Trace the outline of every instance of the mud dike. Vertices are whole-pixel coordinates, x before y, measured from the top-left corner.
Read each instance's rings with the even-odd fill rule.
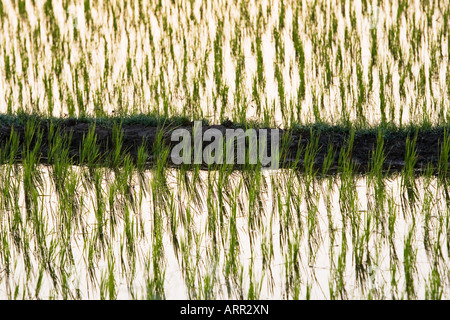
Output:
[[[429,165],[436,173],[443,166],[448,157],[444,142],[450,143],[444,127],[395,129],[382,128],[353,130],[337,126],[312,125],[290,129],[279,129],[279,167],[297,169],[301,171],[313,169],[317,173],[339,173],[344,160],[351,164],[354,172],[367,173],[371,168],[378,143],[382,143],[379,149],[384,160],[381,166],[383,171],[394,173],[400,171],[405,167],[408,145],[412,156],[413,170],[422,173]],[[170,152],[179,142],[172,139],[173,132],[179,128],[193,134],[194,122],[170,123],[162,125],[128,124],[110,123],[104,124],[96,123],[95,120],[83,121],[72,119],[61,119],[54,122],[43,120],[34,123],[32,130],[27,132],[28,123],[0,124],[0,145],[3,153],[1,161],[5,163],[11,160],[6,153],[11,149],[12,137],[16,136],[18,143],[17,151],[14,157],[14,163],[20,163],[28,147],[38,148],[38,162],[45,164],[53,164],[49,157],[52,141],[62,138],[73,165],[83,165],[80,154],[89,133],[93,134],[98,153],[95,162],[96,166],[111,166],[108,155],[113,151],[120,153],[120,158],[128,155],[134,162],[138,160],[140,147],[145,151],[145,165],[149,168],[155,164],[163,146],[169,153],[165,165],[172,167],[180,167],[170,158]],[[208,129],[216,129],[225,135],[228,129],[246,129],[240,125],[227,121],[220,125],[203,125],[201,129],[203,135]],[[252,166],[247,164],[227,164],[233,170],[242,170]],[[208,165],[203,162],[199,164],[202,169],[215,169],[225,164]],[[258,128],[267,130],[268,151],[271,151],[271,128]],[[202,147],[203,152],[210,142],[203,142]],[[117,137],[121,142],[120,150],[117,150]],[[250,143],[247,138],[246,147]],[[193,167],[187,163],[187,168]]]

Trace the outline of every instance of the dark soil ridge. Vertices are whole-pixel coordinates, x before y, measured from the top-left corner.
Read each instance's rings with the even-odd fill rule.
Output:
[[[279,128],[280,140],[288,136],[280,154],[280,168],[297,168],[304,171],[305,150],[313,137],[318,137],[318,148],[313,168],[321,172],[326,156],[331,145],[335,153],[334,158],[327,173],[334,173],[339,172],[339,153],[346,148],[350,137],[350,129],[336,126],[323,127],[314,125],[285,130]],[[171,141],[171,135],[174,129],[182,128],[192,132],[193,122],[185,122],[181,124],[171,124],[164,126],[150,126],[142,124],[122,125],[120,129],[123,134],[123,154],[128,153],[134,161],[137,161],[139,148],[143,143],[148,156],[145,163],[146,167],[151,167],[155,162],[157,155],[154,148],[158,134],[162,134],[163,141],[171,150],[179,141]],[[418,173],[424,171],[429,164],[436,172],[439,165],[439,157],[444,139],[444,127],[423,130],[417,127],[416,154],[418,159],[414,168]],[[405,165],[405,154],[407,137],[414,139],[414,129],[391,130],[383,128],[385,162],[383,164],[383,171],[396,172],[401,171]],[[365,173],[369,171],[372,154],[376,148],[379,129],[355,130],[354,142],[350,155],[355,171]],[[74,165],[82,165],[79,161],[80,148],[84,139],[93,123],[75,121],[73,118],[56,122],[54,129],[60,135],[73,135],[69,144],[69,153]],[[97,142],[100,148],[100,157],[96,164],[100,166],[109,166],[107,154],[113,149],[113,131],[112,126],[96,124],[95,131]],[[19,154],[23,151],[25,139],[25,126],[21,124],[10,125],[3,123],[0,127],[0,148],[4,148],[11,136],[11,129],[19,135]],[[41,123],[36,127],[44,133],[40,149],[40,163],[49,164],[48,158],[49,144],[49,123]],[[203,132],[211,128],[219,129],[225,137],[226,129],[243,127],[228,121],[220,125],[202,125]],[[243,165],[232,165],[232,169],[243,170]],[[169,157],[167,165],[171,167],[177,167]],[[203,142],[203,148],[207,146],[211,142]],[[21,156],[16,157],[17,162],[21,162]],[[204,170],[207,166],[204,162],[201,166]],[[268,130],[268,140],[270,143],[270,130]]]

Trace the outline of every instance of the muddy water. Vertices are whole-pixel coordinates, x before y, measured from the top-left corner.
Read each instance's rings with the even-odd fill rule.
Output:
[[[147,280],[154,276],[153,256],[160,256],[159,268],[165,271],[163,278],[164,297],[168,299],[199,298],[248,298],[251,279],[254,288],[260,286],[259,299],[305,298],[307,294],[314,299],[330,299],[330,286],[336,298],[364,299],[371,298],[425,298],[432,268],[436,266],[444,299],[448,297],[448,211],[443,190],[434,178],[416,180],[416,203],[412,207],[400,178],[385,179],[385,200],[375,200],[378,195],[366,176],[351,180],[334,177],[321,181],[287,171],[263,172],[263,178],[267,185],[249,192],[244,186],[246,179],[239,172],[227,179],[228,187],[217,188],[217,177],[209,177],[213,183],[208,194],[208,173],[201,172],[197,191],[200,198],[191,198],[184,188],[189,184],[180,183],[178,170],[167,170],[167,191],[153,190],[151,182],[154,176],[150,171],[142,177],[133,174],[133,192],[136,206],[120,191],[113,191],[114,203],[110,206],[108,195],[115,180],[114,173],[104,171],[99,194],[84,178],[78,179],[75,197],[80,204],[78,221],[73,217],[69,240],[73,256],[73,264],[65,253],[68,247],[63,241],[68,229],[60,222],[67,213],[58,206],[61,202],[47,166],[40,169],[43,182],[35,209],[27,210],[21,174],[16,174],[11,185],[20,184],[18,210],[22,216],[21,236],[29,239],[29,248],[15,246],[11,220],[16,211],[4,205],[8,196],[2,195],[2,264],[5,268],[0,277],[0,293],[3,298],[11,297],[17,287],[18,297],[35,297],[35,290],[42,267],[42,282],[38,298],[63,297],[65,292],[84,299],[108,296],[107,278],[113,275],[115,286],[113,291],[118,299],[145,298],[150,291]],[[40,225],[45,227],[46,259],[41,255],[35,222],[26,219],[27,213],[40,212]],[[127,232],[134,235],[134,262],[127,249]],[[156,229],[161,231],[162,254],[157,253]],[[248,203],[253,191],[260,196],[261,206],[256,202]],[[30,257],[31,271],[27,276],[25,253]],[[72,171],[82,178],[84,168],[73,167]],[[223,196],[222,222],[219,216],[220,206],[219,193]],[[99,239],[99,225],[103,226],[104,246]],[[96,198],[100,193],[106,199],[100,205]],[[406,288],[412,288],[413,295],[408,297]],[[392,274],[399,285],[392,286]],[[115,223],[110,217],[114,207]],[[57,275],[54,283],[50,269]],[[236,230],[237,237],[231,237],[232,230]],[[210,224],[215,213],[218,220]],[[407,270],[408,260],[413,267]],[[407,248],[415,254],[408,255]],[[186,279],[190,276],[193,284]],[[235,259],[231,260],[233,250]]]

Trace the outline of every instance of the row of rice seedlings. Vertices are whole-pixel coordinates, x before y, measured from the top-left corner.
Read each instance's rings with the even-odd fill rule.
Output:
[[[363,126],[379,122],[396,124],[440,122],[447,118],[448,69],[444,59],[448,45],[448,9],[436,2],[423,6],[388,3],[376,7],[360,6],[349,3],[289,3],[279,2],[258,4],[255,11],[247,10],[244,3],[164,3],[98,3],[67,1],[62,5],[48,0],[43,8],[28,3],[17,6],[11,2],[4,11],[1,42],[4,48],[0,53],[4,68],[2,110],[10,112],[24,111],[58,115],[85,115],[124,114],[155,111],[168,116],[182,114],[194,118],[206,116],[216,123],[228,118],[244,122],[250,117],[282,126],[313,121],[344,123],[352,120]],[[361,57],[354,67],[353,57]]]
[[[380,196],[387,179],[381,173],[383,158],[382,131],[372,158],[370,178],[374,187],[374,205],[361,215],[355,174],[350,160],[353,132],[339,157],[340,177],[323,180],[330,191],[327,202],[338,195],[341,219],[335,217],[329,202],[328,228],[321,228],[320,189],[317,179],[311,179],[317,172],[312,164],[317,152],[317,136],[306,148],[304,163],[308,173],[304,178],[291,169],[278,173],[284,180],[262,178],[262,172],[258,166],[248,168],[231,183],[229,169],[225,166],[204,172],[197,168],[192,171],[180,170],[175,180],[182,182],[179,189],[169,185],[166,166],[168,151],[163,147],[161,135],[156,144],[156,163],[150,182],[151,237],[148,245],[139,250],[138,242],[144,239],[139,218],[139,195],[132,177],[135,167],[126,157],[121,167],[111,171],[95,166],[99,146],[86,149],[84,160],[93,172],[81,177],[71,166],[64,137],[53,133],[48,162],[54,161],[50,175],[58,197],[56,210],[52,216],[44,215],[52,206],[44,205],[43,177],[37,165],[36,151],[42,138],[34,122],[29,122],[25,133],[24,166],[14,165],[18,142],[16,134],[12,132],[9,144],[2,148],[2,158],[12,162],[1,168],[17,175],[2,175],[2,206],[9,214],[2,235],[3,248],[2,256],[9,273],[15,275],[11,257],[23,259],[26,277],[22,286],[15,278],[7,288],[12,298],[16,290],[24,297],[39,297],[47,284],[49,296],[81,297],[81,288],[69,290],[70,269],[76,267],[73,251],[83,251],[87,266],[86,275],[88,285],[98,289],[99,298],[117,298],[119,269],[126,274],[130,296],[139,297],[133,286],[138,262],[137,252],[144,250],[147,277],[145,298],[163,298],[167,296],[165,285],[168,247],[163,246],[165,234],[169,235],[172,246],[178,248],[188,291],[192,298],[218,297],[221,293],[220,282],[226,283],[226,296],[241,297],[258,297],[263,289],[262,284],[267,282],[272,291],[278,291],[277,282],[270,280],[278,255],[282,252],[286,297],[298,298],[316,288],[318,281],[304,276],[303,264],[314,266],[324,241],[316,237],[323,230],[328,230],[329,243],[338,244],[339,249],[329,248],[330,269],[329,298],[344,298],[353,296],[348,287],[353,280],[346,275],[352,268],[363,297],[384,297],[383,288],[377,287],[373,275],[383,253],[383,243],[387,243],[389,250],[389,270],[391,274],[392,298],[416,298],[421,290],[417,281],[419,219],[423,217],[423,242],[428,258],[435,266],[426,285],[428,297],[442,297],[445,270],[437,266],[445,264],[442,243],[448,230],[448,218],[445,212],[438,217],[439,228],[432,227],[432,212],[440,212],[432,203],[431,168],[425,173],[425,185],[420,188],[410,170],[415,157],[413,141],[407,145],[405,162],[410,164],[400,178],[402,187],[409,181],[418,190],[425,190],[424,196],[415,195],[422,208],[398,202],[393,193]],[[261,248],[261,274],[255,273],[255,257],[243,257],[248,242],[249,250]],[[410,218],[402,243],[398,244],[398,223]],[[239,235],[238,221],[244,217],[249,232],[248,241]],[[19,206],[21,187],[27,203],[24,211]],[[85,137],[83,144],[95,145],[95,135]],[[195,222],[198,217],[206,220],[201,229],[196,228]],[[270,190],[268,206],[263,206],[265,190]],[[306,248],[309,262],[301,259],[301,248]],[[86,206],[92,208],[91,221],[86,221]],[[87,193],[81,197],[76,194],[82,183]],[[57,225],[56,237],[49,233],[52,223]],[[81,244],[76,246],[77,230],[81,231]],[[96,269],[101,260],[106,268],[99,273]],[[195,202],[201,192],[205,192],[204,201]],[[387,203],[387,225],[383,217],[383,209]],[[440,156],[445,160],[446,142]],[[37,252],[35,257],[27,256],[28,252]],[[406,216],[399,216],[399,205]],[[338,180],[336,192],[330,190]],[[38,259],[38,269],[31,263]],[[64,171],[56,164],[56,160],[60,161]],[[439,230],[435,237],[430,230]],[[186,231],[179,236],[180,227]],[[58,186],[63,180],[65,188]],[[110,157],[114,159],[114,148]],[[18,235],[11,238],[7,234]]]
[[[68,156],[67,137],[63,137],[53,132],[53,127],[51,125],[49,137],[49,151],[47,161],[53,164],[51,172],[59,200],[59,209],[61,214],[56,215],[57,233],[63,247],[60,253],[60,267],[62,280],[66,280],[65,268],[68,262],[73,266],[73,257],[71,247],[73,230],[79,222],[79,201],[76,196],[79,178],[77,173],[70,172],[69,168],[71,161]],[[36,246],[38,246],[43,268],[48,268],[54,283],[55,281],[55,272],[50,264],[46,262],[53,253],[53,239],[50,243],[50,248],[46,248],[46,219],[42,214],[38,198],[43,191],[35,189],[43,184],[40,173],[37,167],[36,148],[40,147],[42,133],[37,129],[38,136],[37,140],[32,133],[35,128],[35,122],[29,122],[26,127],[25,138],[25,146],[22,152],[23,164],[23,184],[25,201],[27,208],[27,218],[26,222],[32,219],[32,225],[37,236]],[[102,213],[103,207],[99,182],[101,178],[101,171],[95,169],[93,173],[97,196],[97,202],[98,234],[103,241],[103,229]],[[20,232],[16,238],[19,250],[25,249],[26,266],[27,270],[31,270],[28,255],[28,250],[30,246],[28,242],[20,243],[21,240],[28,241],[26,231],[21,230],[24,234],[21,239]],[[16,200],[15,219],[13,229],[19,229],[16,224],[21,222],[18,190],[16,190],[15,196]],[[10,152],[11,168],[14,155],[17,151],[17,147],[11,151],[11,147],[3,149]],[[11,134],[13,144],[10,146],[17,146],[18,138],[13,130]],[[33,149],[29,148],[32,143],[36,143]],[[41,268],[40,280],[42,276],[42,271],[47,270]],[[88,137],[85,142],[92,143]],[[22,226],[22,228],[28,227],[28,223]],[[16,173],[20,178],[20,172]],[[67,288],[63,285],[62,289]]]

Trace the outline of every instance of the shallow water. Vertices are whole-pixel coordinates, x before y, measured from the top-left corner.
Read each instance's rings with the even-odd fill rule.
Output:
[[[110,294],[119,299],[152,297],[156,289],[145,282],[154,278],[156,266],[165,272],[161,279],[163,285],[158,293],[168,299],[201,298],[247,299],[251,282],[257,288],[255,296],[264,299],[305,298],[308,290],[310,299],[348,298],[352,299],[383,298],[426,298],[426,285],[439,274],[439,281],[434,282],[444,298],[448,298],[448,261],[449,217],[443,189],[435,178],[419,178],[415,181],[417,190],[415,207],[401,199],[405,194],[400,178],[385,179],[385,198],[376,200],[373,185],[368,186],[367,177],[344,178],[347,187],[343,189],[341,177],[330,177],[322,181],[289,171],[265,172],[261,176],[268,185],[258,190],[246,189],[243,173],[234,173],[218,191],[219,178],[211,176],[208,193],[208,172],[201,172],[197,184],[198,199],[191,198],[184,188],[189,185],[178,181],[180,170],[167,170],[167,191],[152,189],[153,173],[145,173],[141,190],[139,175],[133,173],[133,195],[137,201],[134,208],[130,197],[113,190],[113,206],[109,202],[108,195],[115,182],[114,173],[103,170],[100,193],[82,177],[79,166],[71,168],[78,178],[75,198],[80,203],[78,220],[72,217],[71,231],[62,219],[69,213],[59,208],[61,202],[47,167],[39,166],[43,182],[35,207],[26,208],[21,173],[13,175],[10,185],[20,185],[18,204],[9,208],[5,205],[12,199],[2,194],[1,223],[2,240],[1,263],[4,267],[0,280],[1,298],[12,298],[16,290],[19,298],[61,298],[65,297],[94,298],[109,297],[108,278],[115,284]],[[19,246],[14,243],[13,219],[19,212],[22,217]],[[261,207],[249,202],[249,191],[261,196]],[[45,248],[41,247],[44,241],[37,236],[37,225],[45,227]],[[40,213],[39,220],[26,220],[27,213]],[[42,282],[39,294],[34,296],[41,269]],[[103,225],[103,247],[99,238],[99,224]],[[72,249],[73,261],[67,256],[68,240]],[[223,211],[219,212],[219,195],[223,196]],[[395,275],[397,285],[392,285],[393,267],[397,267]],[[25,264],[27,255],[30,260],[29,275]],[[433,265],[436,271],[434,278],[430,277]],[[162,244],[163,251],[158,254],[158,244]],[[97,195],[106,199],[97,203]],[[406,268],[408,256],[412,267]],[[160,241],[155,231],[161,230]],[[380,211],[383,202],[386,211]],[[131,238],[134,242],[127,250]],[[5,175],[1,187],[5,187]]]
[[[84,1],[53,3],[54,22],[46,23],[43,1],[36,1],[36,6],[26,2],[26,14],[20,15],[17,7],[9,0],[3,2],[5,16],[0,28],[1,60],[10,59],[14,74],[8,79],[4,69],[0,78],[0,111],[38,110],[48,115],[51,101],[54,116],[68,116],[70,101],[75,105],[74,115],[80,114],[80,104],[88,115],[140,112],[155,112],[168,115],[184,114],[196,119],[204,117],[215,123],[227,118],[238,119],[239,110],[243,110],[247,120],[269,121],[271,125],[288,126],[292,121],[317,122],[315,106],[322,121],[339,124],[343,116],[343,100],[350,120],[359,120],[357,112],[360,96],[357,69],[361,67],[365,89],[361,112],[368,125],[378,124],[382,120],[381,97],[385,100],[386,119],[396,124],[423,121],[426,114],[433,123],[445,120],[448,108],[448,37],[439,37],[443,29],[443,11],[435,4],[434,13],[428,20],[426,12],[432,12],[417,1],[411,4],[398,23],[396,19],[399,8],[396,2],[386,2],[375,10],[365,9],[360,1],[346,3],[342,9],[340,1],[319,2],[315,7],[311,1],[299,3],[298,31],[305,57],[305,97],[299,101],[300,69],[293,40],[295,3],[276,1],[250,1],[246,4],[227,1],[201,2],[163,1],[160,9],[149,2],[128,2],[126,9],[123,4],[98,1],[85,12]],[[256,35],[261,39],[262,74],[266,85],[258,85],[257,96],[261,103],[260,110],[253,94],[253,84],[258,72]],[[388,33],[398,26],[399,42],[404,59],[403,65],[394,59]],[[371,32],[376,30],[377,56],[372,71],[372,90],[370,90],[370,67],[372,59]],[[52,23],[59,27],[61,53],[52,52]],[[422,29],[417,51],[413,52],[412,38],[414,26]],[[276,71],[279,66],[285,102],[283,110]],[[244,62],[237,91],[236,70],[240,56]],[[283,57],[278,59],[275,37],[276,29],[279,34]],[[326,43],[334,22],[336,28],[331,47]],[[54,66],[60,58],[61,72],[57,77]],[[338,62],[338,50],[342,50],[342,72]],[[221,90],[228,90],[226,104],[221,97]],[[223,33],[218,33],[219,21],[223,21]],[[384,95],[380,86],[380,74],[383,75]],[[400,86],[401,79],[406,75],[402,94]],[[240,51],[233,50],[234,43],[240,43]],[[420,85],[422,67],[425,86]],[[326,80],[328,62],[331,80]],[[411,65],[411,76],[407,69],[408,61]],[[258,18],[260,10],[262,15],[258,27]],[[345,39],[346,29],[351,38]],[[86,18],[89,13],[93,20]],[[283,5],[284,20],[281,15]]]
[[[399,176],[380,180],[384,185],[369,183],[368,176],[331,176],[322,180],[285,169],[257,176],[237,172],[220,180],[216,172],[201,171],[194,183],[190,174],[167,168],[165,184],[153,171],[127,174],[102,169],[97,176],[86,168],[69,167],[64,187],[59,190],[53,180],[52,167],[38,166],[38,173],[28,174],[21,165],[13,166],[0,166],[0,298],[9,298],[239,298],[358,298],[449,298],[448,271],[450,224],[446,193],[438,178],[419,177],[410,183],[415,187],[407,189]],[[350,121],[358,121],[358,104],[368,125],[382,122],[381,103],[385,99],[387,121],[397,124],[447,121],[449,86],[448,37],[442,36],[444,4],[434,4],[434,11],[415,0],[397,22],[398,3],[386,1],[380,6],[377,20],[359,1],[339,1],[315,2],[250,1],[246,4],[227,1],[163,1],[159,9],[149,1],[129,1],[127,5],[99,0],[87,10],[83,1],[52,2],[52,13],[46,17],[44,0],[26,1],[22,14],[15,1],[2,0],[4,15],[0,25],[0,112],[36,111],[57,116],[78,115],[83,112],[92,116],[153,112],[170,116],[183,113],[195,120],[204,117],[214,124],[226,118],[265,121],[270,125],[289,126],[292,121],[341,123],[345,105]],[[299,12],[298,34],[305,56],[305,97],[299,101],[300,67],[293,39],[295,5]],[[397,28],[404,65],[394,58],[388,32]],[[261,42],[262,82],[253,89],[258,72],[258,37]],[[374,29],[376,33],[377,57],[370,75]],[[243,62],[239,84],[236,75],[239,57]],[[328,34],[335,22],[336,30],[328,47]],[[415,53],[412,35],[420,34]],[[284,3],[284,27],[279,24]],[[278,32],[280,41],[279,52],[274,38]],[[223,21],[223,32],[218,32],[219,20]],[[338,61],[339,51],[342,57],[342,71]],[[60,43],[52,42],[59,33]]]

